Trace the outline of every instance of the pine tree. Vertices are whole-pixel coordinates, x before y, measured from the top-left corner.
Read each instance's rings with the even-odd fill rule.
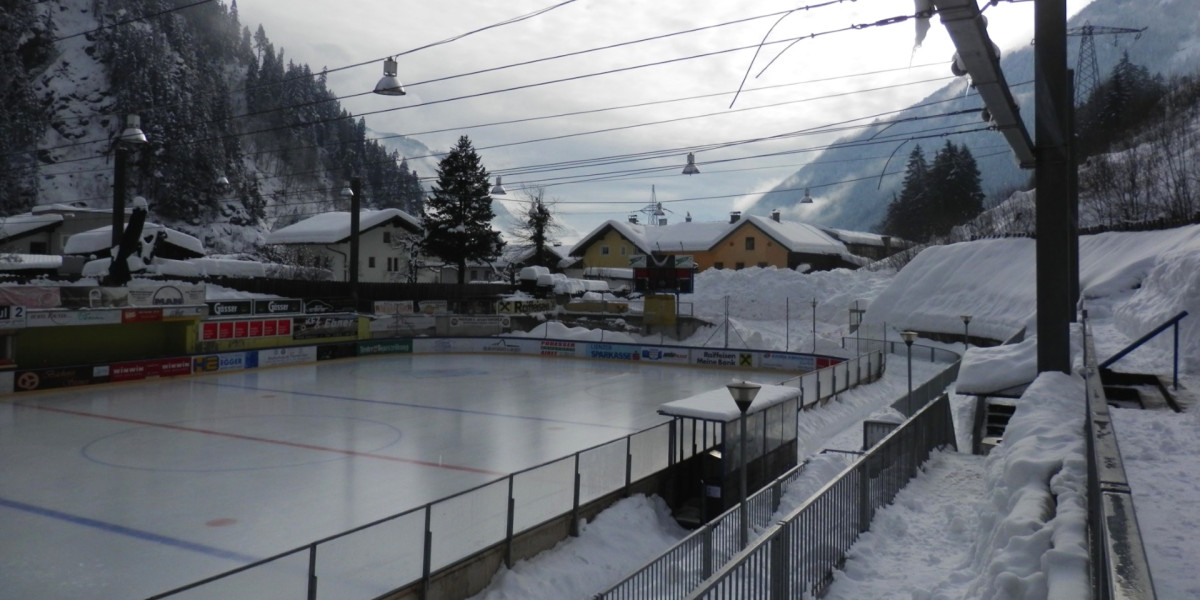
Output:
[[[497,257],[504,245],[499,232],[491,229],[491,221],[494,217],[489,190],[488,174],[467,136],[462,136],[455,147],[439,163],[437,181],[423,209],[425,236],[424,247],[428,252],[457,267],[459,284],[465,283],[467,261],[491,261]]]
[[[927,239],[926,227],[924,221],[923,209],[926,202],[929,166],[919,144],[909,154],[902,190],[889,205],[887,214],[880,230],[885,234],[908,240],[921,241]]]

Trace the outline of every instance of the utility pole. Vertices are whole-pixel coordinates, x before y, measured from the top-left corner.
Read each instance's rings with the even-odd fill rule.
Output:
[[[1035,50],[1036,190],[1036,256],[1038,372],[1070,372],[1069,325],[1074,309],[1070,296],[1070,258],[1074,253],[1071,247],[1071,159],[1071,114],[1066,45],[1066,0],[1035,0]]]

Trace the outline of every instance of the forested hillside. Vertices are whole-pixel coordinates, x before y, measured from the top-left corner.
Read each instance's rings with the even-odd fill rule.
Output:
[[[236,2],[187,2],[180,0],[52,0],[0,4],[0,138],[4,149],[0,165],[0,214],[18,214],[36,205],[80,203],[99,208],[112,206],[113,143],[128,114],[137,114],[150,142],[130,155],[129,192],[149,199],[152,218],[200,237],[211,252],[256,252],[266,228],[338,206],[340,191],[351,176],[362,178],[364,207],[398,207],[418,215],[423,190],[400,154],[371,139],[364,122],[343,110],[325,83],[325,74],[288,60],[283,48],[276,48],[261,25],[253,31],[239,21]]]

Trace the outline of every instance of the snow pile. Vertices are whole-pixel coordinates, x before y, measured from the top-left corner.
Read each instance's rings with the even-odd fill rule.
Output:
[[[959,598],[1086,599],[1089,595],[1086,489],[1087,482],[1084,434],[1084,383],[1077,377],[1059,373],[1046,373],[1038,377],[1020,400],[1005,432],[1004,443],[987,457],[987,506],[981,515],[981,534],[970,560],[960,565],[949,581],[970,579],[967,593],[933,594],[931,598]]]
[[[538,338],[564,340],[599,342],[610,343],[627,343],[631,344],[638,343],[635,339],[626,333],[579,327],[569,327],[557,321],[550,321],[539,325],[527,332],[512,332],[505,335],[512,337]]]
[[[1037,336],[1030,336],[1021,343],[983,348],[970,348],[963,357],[956,383],[956,392],[960,394],[973,394],[986,395],[1029,383],[1037,377]]]
[[[1185,371],[1195,371],[1196,357],[1200,357],[1200,249],[1189,249],[1165,253],[1159,257],[1140,287],[1129,300],[1116,307],[1115,314],[1118,329],[1129,338],[1139,337],[1182,311],[1187,311],[1190,316],[1179,322],[1180,368]],[[1173,352],[1173,337],[1169,332],[1155,338],[1149,345],[1165,353]],[[1159,363],[1159,369],[1166,363]]]
[[[581,527],[580,536],[563,541],[551,550],[517,563],[510,569],[501,568],[489,587],[473,598],[477,600],[527,600],[533,598],[577,599],[590,598],[623,579],[630,573],[686,536],[687,532],[674,521],[666,504],[661,498],[636,495],[621,500]]]

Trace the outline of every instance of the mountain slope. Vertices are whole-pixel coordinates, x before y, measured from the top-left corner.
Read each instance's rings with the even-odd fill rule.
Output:
[[[747,212],[764,215],[777,208],[788,217],[822,225],[857,230],[873,230],[885,216],[888,203],[899,190],[906,156],[919,143],[929,156],[943,141],[936,137],[909,140],[917,136],[939,135],[945,131],[973,129],[984,125],[976,112],[959,116],[910,121],[889,126],[880,124],[839,140],[848,146],[825,151],[817,160],[796,172],[758,199]],[[1094,46],[1102,79],[1117,62],[1122,52],[1128,51],[1131,61],[1167,75],[1190,73],[1200,68],[1200,34],[1194,1],[1164,0],[1152,3],[1133,0],[1096,0],[1069,21],[1069,28],[1086,24],[1149,29],[1140,39],[1098,37]],[[987,131],[952,136],[956,144],[966,144],[979,163],[985,194],[1006,196],[1009,190],[1026,187],[1033,171],[1021,171],[1000,134]],[[893,121],[933,116],[983,106],[977,95],[968,93],[968,82],[964,78],[949,84],[913,107],[893,117]],[[1033,136],[1033,53],[1030,46],[1002,56],[1001,65],[1020,107],[1028,129]],[[1068,65],[1075,66],[1079,38],[1070,37]],[[810,205],[799,204],[804,188],[809,188],[817,202]]]

